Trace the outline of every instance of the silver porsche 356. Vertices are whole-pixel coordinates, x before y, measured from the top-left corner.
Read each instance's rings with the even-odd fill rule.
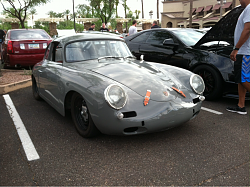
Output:
[[[166,130],[182,124],[195,117],[200,112],[202,101],[206,98],[202,95],[205,87],[202,77],[186,70],[172,66],[137,60],[132,55],[123,39],[115,36],[93,33],[85,33],[57,38],[47,47],[44,58],[41,62],[36,64],[33,68],[32,81],[33,97],[38,100],[43,99],[64,116],[66,111],[70,111],[76,128],[80,135],[87,138],[95,136],[100,132],[105,134],[114,135],[131,135],[156,132]]]

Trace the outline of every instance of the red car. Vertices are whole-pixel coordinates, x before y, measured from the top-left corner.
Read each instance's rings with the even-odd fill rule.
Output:
[[[2,64],[3,62],[5,67],[14,67],[18,68],[23,67],[27,67],[31,66],[31,67],[42,60],[44,56],[45,51],[47,47],[52,40],[52,39],[48,34],[47,32],[41,29],[12,29],[7,32],[4,42],[2,44],[2,52],[1,54]]]

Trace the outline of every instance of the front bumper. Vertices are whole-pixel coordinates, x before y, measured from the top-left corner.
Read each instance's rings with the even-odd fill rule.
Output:
[[[141,110],[128,111],[122,110],[118,111],[114,111],[108,115],[106,115],[104,120],[101,116],[92,116],[94,122],[96,126],[102,133],[110,135],[131,135],[149,133],[157,132],[166,130],[180,125],[194,118],[200,111],[202,102],[200,101],[196,103],[187,103],[183,102],[177,103],[173,101],[166,102],[162,102],[150,101],[150,107],[146,106],[147,107],[141,106]],[[126,114],[124,118],[118,120],[117,114],[120,113]]]

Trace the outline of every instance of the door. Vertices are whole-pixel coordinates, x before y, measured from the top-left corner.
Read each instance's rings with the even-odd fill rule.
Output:
[[[49,103],[53,105],[58,111],[61,107],[62,108],[63,103],[62,103],[64,92],[64,86],[62,83],[61,78],[61,74],[63,66],[62,52],[62,48],[58,47],[60,43],[56,42],[52,42],[51,45],[47,59],[44,62],[40,71],[40,74],[41,86],[43,90],[43,93]]]
[[[186,52],[185,47],[168,32],[170,31],[164,30],[152,30],[152,31],[146,42],[140,45],[139,52],[144,55],[144,59],[147,61],[157,62],[160,63],[167,64],[175,66],[184,68],[188,69],[188,61],[183,58],[183,57]],[[170,44],[167,43],[163,44],[165,40],[171,40],[174,42]]]

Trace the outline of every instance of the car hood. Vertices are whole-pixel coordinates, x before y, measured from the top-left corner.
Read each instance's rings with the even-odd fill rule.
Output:
[[[215,41],[225,41],[233,45],[234,43],[234,32],[237,22],[239,16],[243,10],[244,9],[240,6],[238,6],[233,9],[227,14],[218,22],[196,43],[194,47],[198,47],[203,44],[208,42]]]
[[[109,60],[105,60],[103,59],[101,63],[99,63],[97,67],[88,67],[89,70],[107,77],[111,79],[124,85],[137,93],[143,97],[145,97],[147,90],[151,91],[150,99],[157,101],[164,101],[178,97],[183,97],[171,88],[174,87],[179,89],[183,86],[177,80],[173,80],[175,79],[172,74],[164,70],[160,70],[157,68],[147,63],[141,63],[137,60],[113,60],[111,64]],[[169,96],[165,96],[166,92],[168,92]]]

